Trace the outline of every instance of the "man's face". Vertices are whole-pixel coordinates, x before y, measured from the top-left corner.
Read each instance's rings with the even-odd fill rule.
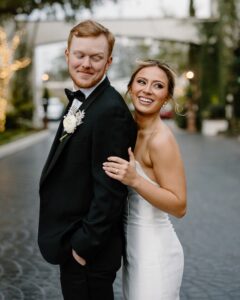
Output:
[[[103,35],[96,37],[79,37],[73,36],[69,49],[66,49],[65,53],[66,59],[68,66],[69,73],[73,81],[76,88],[90,88],[97,84],[100,81],[112,62],[112,58],[108,53],[108,43],[106,37]]]

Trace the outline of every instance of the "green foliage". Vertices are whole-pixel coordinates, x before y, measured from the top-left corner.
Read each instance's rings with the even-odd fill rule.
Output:
[[[179,128],[186,129],[187,127],[187,119],[186,115],[187,111],[186,109],[187,99],[186,97],[180,97],[176,100],[174,100],[174,104],[175,110],[174,119],[176,123]]]
[[[109,75],[111,79],[123,78],[124,77],[129,77],[136,65],[136,59],[140,59],[141,60],[147,58],[149,54],[150,48],[149,46],[145,44],[142,40],[128,39],[126,44],[126,39],[122,40],[121,37],[117,42],[115,48],[114,47],[113,60],[113,64],[109,70]]]
[[[211,22],[211,23],[206,22],[201,25],[200,31],[202,38],[203,42],[201,48],[200,58],[201,62],[200,71],[200,86],[201,94],[200,105],[202,110],[206,109],[209,104],[214,102],[218,103],[220,98],[219,91],[219,64],[220,64],[218,51],[219,52],[218,26],[216,22],[215,23]]]
[[[239,41],[237,46],[235,50],[234,49],[234,54],[233,61],[231,69],[231,75],[229,87],[229,94],[230,92],[233,96],[234,100],[233,105],[234,105],[234,109],[235,117],[240,118],[240,41]]]
[[[9,123],[7,120],[7,129],[10,125],[19,124],[25,120],[29,123],[32,118],[34,106],[33,105],[32,77],[32,63],[29,66],[16,72],[12,80],[11,85],[11,102],[13,109],[10,114],[6,117],[15,119]],[[31,56],[31,51],[28,47],[25,38],[22,38],[21,42],[16,52],[16,57],[20,57],[28,55]]]
[[[57,0],[59,1],[53,0],[13,0],[15,1],[7,0],[0,0],[0,18],[1,20],[13,17],[21,14],[27,16],[29,16],[33,11],[37,9],[41,10],[41,9],[45,8],[47,12],[55,15],[60,6],[64,12],[67,19],[75,18],[75,12],[82,7],[91,8],[92,4],[100,1],[98,0]]]
[[[14,141],[20,138],[25,137],[30,134],[36,132],[36,130],[29,129],[23,128],[15,128],[17,129],[6,130],[5,132],[1,132],[0,139],[0,145],[6,144],[10,142]]]
[[[225,106],[222,104],[210,104],[207,108],[207,109],[203,114],[206,119],[211,119],[215,120],[220,119],[225,119]]]
[[[0,0],[0,24],[7,20],[14,20],[17,15],[25,16],[26,21],[34,10],[44,10],[47,15],[54,14],[61,9],[65,15],[66,20],[74,19],[77,12],[83,7],[90,8],[95,3],[99,2],[99,0],[47,0],[16,0],[12,1],[6,0]],[[12,108],[10,112],[8,112],[6,126],[7,129],[11,128],[15,128],[19,126],[31,126],[31,121],[33,113],[33,102],[32,79],[32,63],[30,66],[17,72],[11,82],[11,100]],[[17,56],[22,57],[24,56],[33,57],[33,49],[34,37],[29,40],[29,41],[25,40],[18,46]]]
[[[201,132],[202,124],[202,113],[200,109],[199,108],[196,112],[196,127],[198,132]]]
[[[48,100],[50,96],[50,95],[49,91],[47,87],[44,87],[42,98],[45,99],[47,99]]]
[[[177,73],[182,73],[186,71],[186,67],[188,64],[188,45],[186,44],[182,44],[177,42],[169,41],[162,41],[158,42],[158,53],[154,55],[154,57],[152,58],[158,59],[161,61],[165,62],[171,66]]]
[[[230,0],[226,1],[222,0],[219,0],[219,14],[220,16],[218,24],[219,54],[219,70],[218,68],[219,76],[219,92],[220,102],[223,103],[225,102],[226,96],[229,92],[229,86],[231,79],[232,74],[232,69],[231,67],[233,63],[234,59],[234,52],[239,36],[236,35],[237,31],[239,34],[239,21],[237,13],[237,8],[236,10],[238,0]]]
[[[189,9],[189,16],[194,17],[195,15],[195,9],[194,0],[190,0]]]
[[[176,124],[177,124],[179,128],[186,129],[187,127],[187,120],[186,116],[178,115],[180,114],[175,114],[175,119],[174,117]]]
[[[6,116],[6,123],[5,125],[6,131],[13,129],[15,129],[19,128],[19,126],[16,113],[15,111],[10,111],[12,112],[8,112]]]
[[[63,81],[69,78],[69,72],[68,72],[66,60],[63,52],[62,52],[54,59],[51,65],[47,71],[51,80],[56,81]]]

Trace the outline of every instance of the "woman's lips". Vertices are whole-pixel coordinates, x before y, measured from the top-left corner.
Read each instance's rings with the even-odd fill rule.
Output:
[[[145,97],[139,96],[141,97],[138,97],[140,103],[144,105],[149,105],[153,103],[154,101],[152,99]]]

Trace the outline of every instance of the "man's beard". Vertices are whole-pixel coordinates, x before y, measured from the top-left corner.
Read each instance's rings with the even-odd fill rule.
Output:
[[[69,74],[71,78],[75,85],[79,88],[90,88],[94,86],[98,83],[100,82],[103,77],[105,73],[105,68],[103,72],[98,74],[98,76],[91,78],[88,80],[83,80],[76,78],[75,74],[71,74],[73,73],[69,70]]]

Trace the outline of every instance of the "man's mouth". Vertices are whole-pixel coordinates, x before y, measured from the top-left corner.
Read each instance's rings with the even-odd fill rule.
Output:
[[[91,72],[89,72],[77,70],[77,73],[80,73],[84,75],[93,75],[93,73]]]

